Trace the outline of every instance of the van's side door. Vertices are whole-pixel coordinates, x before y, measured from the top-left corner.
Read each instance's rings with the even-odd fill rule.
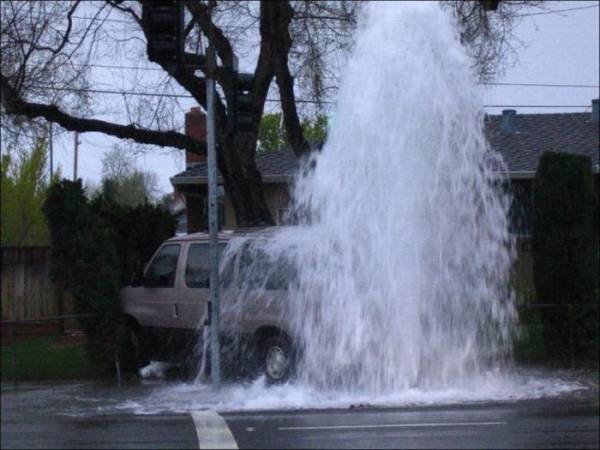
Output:
[[[210,272],[209,245],[207,242],[190,242],[188,245],[185,263],[182,272],[182,280],[179,301],[180,319],[180,328],[193,330],[202,328],[206,316],[207,306],[209,300]],[[221,284],[220,295],[221,301],[226,297],[230,282],[230,278],[229,269],[221,272],[220,286]],[[221,243],[219,246],[220,254],[222,254],[225,244]]]
[[[164,243],[155,254],[145,270],[143,285],[136,294],[138,301],[139,309],[136,316],[142,326],[165,328],[176,328],[179,320],[179,313],[177,306],[179,291],[178,267],[182,250],[181,243]]]

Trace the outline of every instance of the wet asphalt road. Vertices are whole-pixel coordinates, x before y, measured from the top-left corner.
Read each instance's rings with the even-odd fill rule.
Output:
[[[36,396],[48,392],[24,387],[16,389],[2,387],[1,447],[6,448],[209,448],[236,446],[240,448],[565,448],[599,448],[599,406],[597,389],[589,389],[568,394],[560,397],[512,402],[478,403],[464,405],[415,407],[395,409],[367,408],[319,411],[284,411],[225,413],[220,415],[209,410],[196,413],[136,415],[130,412],[102,412],[101,408],[94,413],[71,416],[56,414],[56,409],[64,406],[54,404],[55,410],[41,400],[36,404]]]

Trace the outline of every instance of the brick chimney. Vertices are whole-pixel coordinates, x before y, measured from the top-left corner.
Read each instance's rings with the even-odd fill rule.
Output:
[[[200,107],[192,107],[185,115],[185,134],[199,141],[206,142],[207,136],[206,119],[206,115]],[[206,154],[200,155],[192,153],[186,151],[186,169],[190,168],[197,164],[206,162]]]

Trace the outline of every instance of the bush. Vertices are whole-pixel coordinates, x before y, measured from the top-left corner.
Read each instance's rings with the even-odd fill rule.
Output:
[[[49,224],[52,242],[51,276],[61,287],[69,290],[73,297],[74,314],[91,314],[95,316],[79,318],[79,323],[87,337],[86,349],[91,360],[100,367],[108,367],[113,363],[116,346],[114,334],[119,313],[118,291],[119,263],[109,230],[104,222],[92,212],[79,180],[75,182],[64,180],[59,183],[55,183],[49,188],[43,209]]]
[[[140,270],[162,241],[174,235],[175,221],[168,212],[159,207],[145,203],[135,207],[121,206],[101,194],[90,202],[86,197],[80,181],[75,182],[65,180],[55,183],[49,188],[44,208],[50,229],[52,244],[52,257],[51,276],[60,288],[66,288],[72,293],[74,300],[74,313],[79,314],[94,314],[94,317],[80,318],[79,322],[88,339],[86,349],[91,360],[100,368],[111,368],[114,362],[114,356],[121,342],[118,335],[121,323],[119,299],[119,288],[127,284],[133,272]]]
[[[100,195],[91,202],[92,209],[107,225],[112,234],[112,241],[115,246],[120,263],[119,283],[121,287],[128,284],[133,273],[141,271],[144,265],[150,258],[162,242],[175,234],[176,224],[175,218],[167,211],[161,207],[147,202],[133,207],[120,205],[104,195]]]
[[[598,275],[599,271],[598,234],[598,201],[593,183],[590,157],[548,152],[542,155],[533,188],[534,212],[533,222],[534,278],[538,302],[560,305],[556,308],[544,308],[542,312],[545,345],[550,357],[557,357],[566,363],[571,355],[571,346],[577,358],[597,358],[598,344]]]

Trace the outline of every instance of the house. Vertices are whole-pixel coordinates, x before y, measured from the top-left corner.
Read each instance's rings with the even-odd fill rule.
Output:
[[[586,155],[591,158],[596,187],[598,191],[599,157],[599,102],[596,98],[592,103],[592,113],[517,114],[516,110],[504,110],[501,115],[490,115],[485,118],[485,133],[492,148],[502,154],[507,167],[514,199],[511,215],[512,232],[517,235],[517,271],[524,274],[523,280],[532,280],[531,243],[532,183],[537,169],[540,156],[546,151],[554,151]],[[256,162],[262,177],[266,201],[272,215],[278,224],[284,223],[289,201],[289,185],[299,164],[290,148],[283,150],[257,155]],[[207,170],[205,160],[202,156],[187,154],[186,159],[186,170],[171,178],[172,186],[186,198],[188,233],[207,228]],[[206,120],[201,108],[193,108],[186,116],[186,133],[200,140],[206,139]],[[225,229],[236,228],[235,215],[231,204],[223,193],[220,200],[220,222]]]

